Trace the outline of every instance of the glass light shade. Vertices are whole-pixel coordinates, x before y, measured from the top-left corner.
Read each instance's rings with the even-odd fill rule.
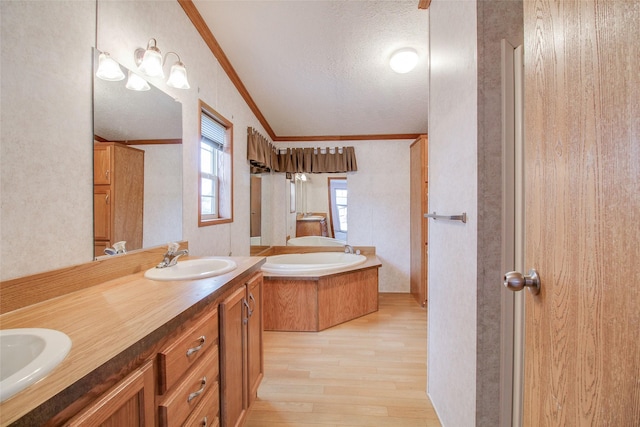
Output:
[[[129,71],[128,75],[128,79],[126,84],[126,88],[132,90],[139,91],[143,91],[150,90],[150,86],[145,79],[138,75]]]
[[[185,66],[182,62],[179,61],[171,67],[170,75],[167,81],[167,85],[175,88],[182,89],[189,89],[190,87],[187,78],[187,74]]]
[[[109,53],[104,52],[99,55],[99,62],[98,69],[96,73],[97,77],[103,80],[110,81],[118,81],[123,80],[125,76],[121,69],[119,64],[114,60],[110,57]]]
[[[404,48],[406,49],[401,49],[393,53],[390,60],[390,66],[394,72],[401,73],[401,74],[406,73],[414,69],[418,62],[418,56],[417,52],[413,49],[409,48]]]
[[[164,77],[162,66],[163,60],[162,55],[160,51],[157,47],[153,46],[149,46],[145,52],[141,62],[139,66],[139,70],[146,75],[150,77]]]

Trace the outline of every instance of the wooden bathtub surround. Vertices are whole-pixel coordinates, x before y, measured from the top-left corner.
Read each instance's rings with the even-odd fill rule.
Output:
[[[216,382],[226,367],[218,362],[226,350],[217,335],[207,342],[211,347],[191,365],[172,359],[172,349],[180,343],[191,346],[191,335],[210,335],[212,324],[217,320],[219,304],[239,289],[246,289],[250,282],[254,288],[262,285],[261,265],[265,262],[263,257],[233,257],[238,266],[234,271],[220,276],[198,280],[162,282],[145,279],[142,272],[159,262],[166,248],[148,253],[128,254],[34,276],[34,288],[46,290],[45,283],[53,283],[55,297],[48,299],[30,297],[38,302],[1,314],[0,324],[3,329],[31,327],[52,328],[66,333],[72,339],[72,347],[66,359],[45,378],[0,404],[0,425],[58,425],[87,416],[93,411],[105,411],[104,407],[133,408],[132,400],[140,399],[149,405],[148,371],[153,371],[153,425],[159,425],[171,417],[195,421],[224,398]],[[183,383],[188,378],[200,382],[200,372],[208,372],[210,386],[188,409],[172,406],[175,395],[191,388]],[[2,300],[7,294],[16,299],[21,286],[29,290],[31,284],[26,277],[2,283]],[[142,408],[139,415],[148,425],[148,408]],[[167,404],[163,419],[159,406]],[[161,363],[158,354],[164,354],[165,359]],[[99,277],[108,277],[99,283]],[[261,352],[261,343],[255,347]],[[246,371],[256,371],[247,366]],[[217,417],[217,410],[210,416]]]
[[[378,266],[368,268],[319,277],[301,278],[265,277],[264,290],[264,314],[265,330],[290,331],[320,331],[378,310]]]
[[[279,276],[264,272],[264,330],[293,331],[319,331],[373,312],[378,311],[378,269],[382,264],[375,254],[375,247],[353,247],[368,257],[365,262],[345,271],[333,272],[311,276]],[[270,255],[317,252],[343,252],[342,247],[279,246],[272,248]]]

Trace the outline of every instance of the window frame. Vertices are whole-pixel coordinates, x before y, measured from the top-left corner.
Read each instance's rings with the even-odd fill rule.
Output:
[[[344,206],[348,211],[348,194],[347,177],[329,177],[328,181],[329,205],[330,221],[333,235],[335,238],[336,232],[348,234],[348,228],[343,230],[340,225],[339,211],[338,206]],[[336,198],[336,190],[343,190],[347,191],[347,205],[338,205]]]
[[[233,222],[233,123],[217,112],[203,101],[199,99],[198,144],[198,226],[201,227]],[[216,195],[217,209],[217,217],[202,216],[202,183],[203,173],[201,168],[202,154],[202,115],[205,114],[217,122],[225,128],[225,139],[223,150],[218,153],[218,175]]]

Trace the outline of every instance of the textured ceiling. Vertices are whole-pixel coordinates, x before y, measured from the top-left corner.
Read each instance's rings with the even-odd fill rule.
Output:
[[[305,137],[363,135],[422,134],[427,132],[428,102],[428,11],[418,9],[418,0],[404,1],[306,1],[302,0],[282,1],[192,0],[265,119],[278,137],[301,136]],[[403,47],[412,47],[418,51],[420,58],[417,68],[406,74],[397,74],[389,68],[388,61],[392,52]]]

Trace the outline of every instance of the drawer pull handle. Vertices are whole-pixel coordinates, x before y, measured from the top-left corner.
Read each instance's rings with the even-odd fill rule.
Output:
[[[187,401],[189,403],[195,398],[199,396],[204,390],[206,386],[206,376],[202,378],[201,383],[201,388],[198,390],[189,394]]]
[[[205,416],[202,421],[201,425],[204,427],[207,427],[208,423],[208,421],[207,416]]]
[[[191,356],[192,354],[197,352],[202,349],[206,339],[205,335],[201,336],[197,339],[201,342],[200,343],[198,346],[191,348],[188,349],[186,353],[187,357]]]

